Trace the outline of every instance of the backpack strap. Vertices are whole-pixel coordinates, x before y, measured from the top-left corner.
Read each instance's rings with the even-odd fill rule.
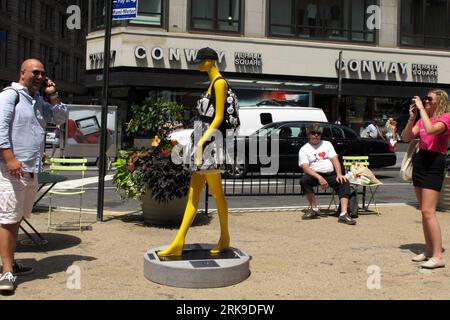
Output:
[[[211,83],[210,88],[211,86],[211,91],[209,92],[211,92],[210,96],[212,101],[215,103],[215,92],[214,85],[217,80],[222,79],[226,82],[227,86],[227,92],[229,87],[230,89],[230,87],[227,80],[222,77],[219,77],[217,78]]]
[[[14,90],[17,94],[17,96],[15,101],[15,105],[16,107],[20,100],[20,94],[18,90],[10,86],[11,87],[5,87],[2,91],[2,92],[8,90]]]
[[[226,82],[228,87],[229,87],[229,83],[228,82],[225,78],[221,77],[217,77],[211,84],[210,86],[211,88],[211,96],[214,89],[214,85],[216,81],[222,79]]]

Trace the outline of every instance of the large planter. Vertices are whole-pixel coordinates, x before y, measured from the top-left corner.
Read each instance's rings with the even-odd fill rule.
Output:
[[[450,176],[446,176],[444,179],[443,187],[442,188],[439,199],[438,206],[439,209],[445,211],[450,211]]]
[[[166,202],[159,203],[152,199],[150,191],[142,196],[141,201],[141,206],[143,214],[144,222],[148,224],[163,225],[180,224],[182,220],[184,213],[187,201],[187,196],[182,198],[176,198],[170,201]]]

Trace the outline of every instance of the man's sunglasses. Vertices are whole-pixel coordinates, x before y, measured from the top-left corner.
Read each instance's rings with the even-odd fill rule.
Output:
[[[323,133],[319,131],[310,131],[310,134],[313,135],[320,135]]]
[[[46,72],[44,71],[36,70],[32,70],[33,75],[35,76],[42,75],[40,76],[44,77],[46,76]]]

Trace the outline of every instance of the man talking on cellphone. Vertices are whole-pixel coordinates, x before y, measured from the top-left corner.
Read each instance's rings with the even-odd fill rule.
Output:
[[[28,274],[34,272],[31,267],[24,266],[14,260],[14,256],[20,223],[22,219],[30,217],[38,186],[37,175],[40,170],[45,144],[45,131],[47,122],[63,125],[67,117],[67,108],[61,101],[54,82],[47,78],[43,64],[38,59],[27,59],[21,64],[19,80],[0,92],[0,254],[2,262],[2,269],[0,277],[0,291],[8,291],[13,292],[15,288],[14,283],[17,276]],[[39,90],[42,88],[47,101],[41,96]]]

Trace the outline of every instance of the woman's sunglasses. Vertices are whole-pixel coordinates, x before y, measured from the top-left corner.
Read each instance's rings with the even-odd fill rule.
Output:
[[[433,101],[432,97],[428,96],[426,96],[424,100],[427,101],[432,102]]]

